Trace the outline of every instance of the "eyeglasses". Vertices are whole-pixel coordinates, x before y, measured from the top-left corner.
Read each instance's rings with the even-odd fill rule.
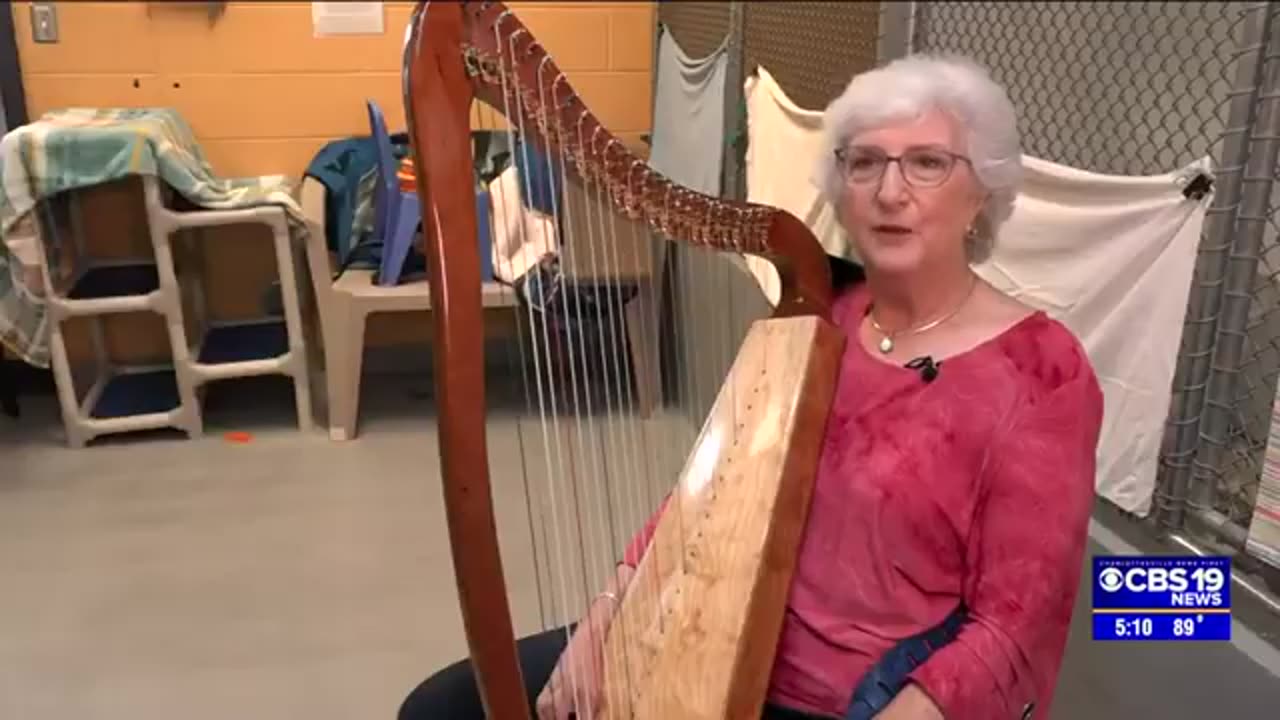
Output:
[[[890,156],[877,149],[862,147],[846,147],[835,150],[837,162],[846,181],[857,184],[875,182],[879,180],[890,162],[897,162],[904,178],[911,186],[919,188],[930,188],[939,186],[949,178],[958,161],[969,162],[969,158],[938,148],[914,148],[898,156]]]

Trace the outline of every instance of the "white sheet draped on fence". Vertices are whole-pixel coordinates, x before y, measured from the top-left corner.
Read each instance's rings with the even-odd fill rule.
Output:
[[[1024,156],[1025,179],[1014,213],[1001,231],[991,258],[975,269],[984,279],[1068,325],[1084,343],[1106,396],[1096,487],[1101,495],[1126,510],[1145,515],[1151,507],[1161,443],[1172,395],[1172,385],[1199,239],[1211,193],[1198,200],[1183,197],[1184,182],[1211,165],[1207,158],[1163,175],[1135,177],[1096,174]],[[810,177],[819,147],[821,112],[797,108],[762,68],[746,84],[750,154],[747,167],[748,198],[784,208],[806,221],[832,254],[851,256],[829,206]],[[767,296],[777,298],[776,274],[771,267],[752,261],[751,267]]]
[[[832,207],[822,196],[812,178],[814,161],[822,145],[822,112],[803,109],[791,100],[765,68],[757,67],[744,85],[748,130],[748,147],[745,159],[748,201],[784,209],[804,221],[815,234],[829,254],[845,258],[851,253],[846,234],[836,218]],[[745,264],[757,278],[770,302],[776,302],[779,290],[779,280],[773,266],[759,258],[747,255]]]
[[[1170,406],[1174,376],[1200,235],[1211,196],[1197,200],[1184,197],[1181,184],[1197,171],[1211,168],[1207,158],[1165,175],[1138,177],[1099,175],[1024,156],[1025,181],[1013,215],[1002,230],[991,258],[976,269],[981,276],[1028,304],[1042,309],[1071,328],[1083,342],[1099,377],[1106,401],[1099,453],[1097,491],[1124,509],[1144,515],[1151,509],[1160,448]]]

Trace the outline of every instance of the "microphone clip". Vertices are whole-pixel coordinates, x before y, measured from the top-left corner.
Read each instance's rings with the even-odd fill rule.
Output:
[[[907,368],[919,371],[925,383],[930,383],[936,379],[939,373],[941,362],[935,363],[931,356],[922,356],[913,359],[906,364]]]

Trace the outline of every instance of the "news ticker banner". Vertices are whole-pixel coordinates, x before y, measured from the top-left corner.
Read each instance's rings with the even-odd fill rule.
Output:
[[[1118,641],[1149,640],[1191,641],[1204,640],[1231,640],[1231,566],[1229,558],[1214,556],[1095,556],[1092,568],[1093,639]]]

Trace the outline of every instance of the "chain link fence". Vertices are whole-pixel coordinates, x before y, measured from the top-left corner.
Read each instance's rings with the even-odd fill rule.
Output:
[[[721,46],[732,31],[731,18],[734,3],[690,1],[686,2],[664,2],[658,4],[658,22],[667,28],[684,51],[694,57],[705,57]]]
[[[1082,2],[915,2],[871,3],[795,2],[791,3],[662,3],[658,17],[691,56],[709,52],[729,39],[736,63],[728,81],[731,93],[741,91],[744,69],[765,64],[793,100],[810,109],[824,108],[856,72],[913,51],[966,54],[987,66],[1009,92],[1019,112],[1026,153],[1093,172],[1134,175],[1167,173],[1209,156],[1214,166],[1215,188],[1199,249],[1162,452],[1158,488],[1150,519],[1156,531],[1199,529],[1242,549],[1257,502],[1280,372],[1280,201],[1272,190],[1277,175],[1275,115],[1280,52],[1277,2]],[[726,190],[737,191],[729,175],[740,175],[738,149],[726,147]],[[726,112],[726,136],[740,132],[739,118]]]
[[[960,53],[981,61],[1008,90],[1019,111],[1026,152],[1032,155],[1087,170],[1118,174],[1160,174],[1212,151],[1221,136],[1233,79],[1229,70],[1234,56],[1222,49],[1237,46],[1245,5],[1236,3],[1116,2],[1112,3],[1000,2],[931,2],[918,5],[916,49]]]
[[[1264,148],[1269,132],[1259,124],[1267,44],[1275,11],[1270,3],[1190,3],[1168,2],[1061,3],[915,2],[910,51],[959,52],[983,62],[1008,89],[1020,113],[1026,152],[1049,160],[1101,173],[1151,174],[1168,172],[1205,156],[1213,158],[1217,185],[1200,246],[1164,446],[1154,517],[1167,528],[1182,528],[1189,518],[1237,547],[1242,546],[1257,499],[1280,365],[1280,294],[1275,280],[1280,261],[1270,183],[1275,173],[1274,149]]]
[[[820,110],[844,89],[854,74],[872,67],[876,61],[879,4],[874,2],[777,2],[745,3],[743,51],[746,68],[765,66],[787,93],[787,97],[802,107]]]

